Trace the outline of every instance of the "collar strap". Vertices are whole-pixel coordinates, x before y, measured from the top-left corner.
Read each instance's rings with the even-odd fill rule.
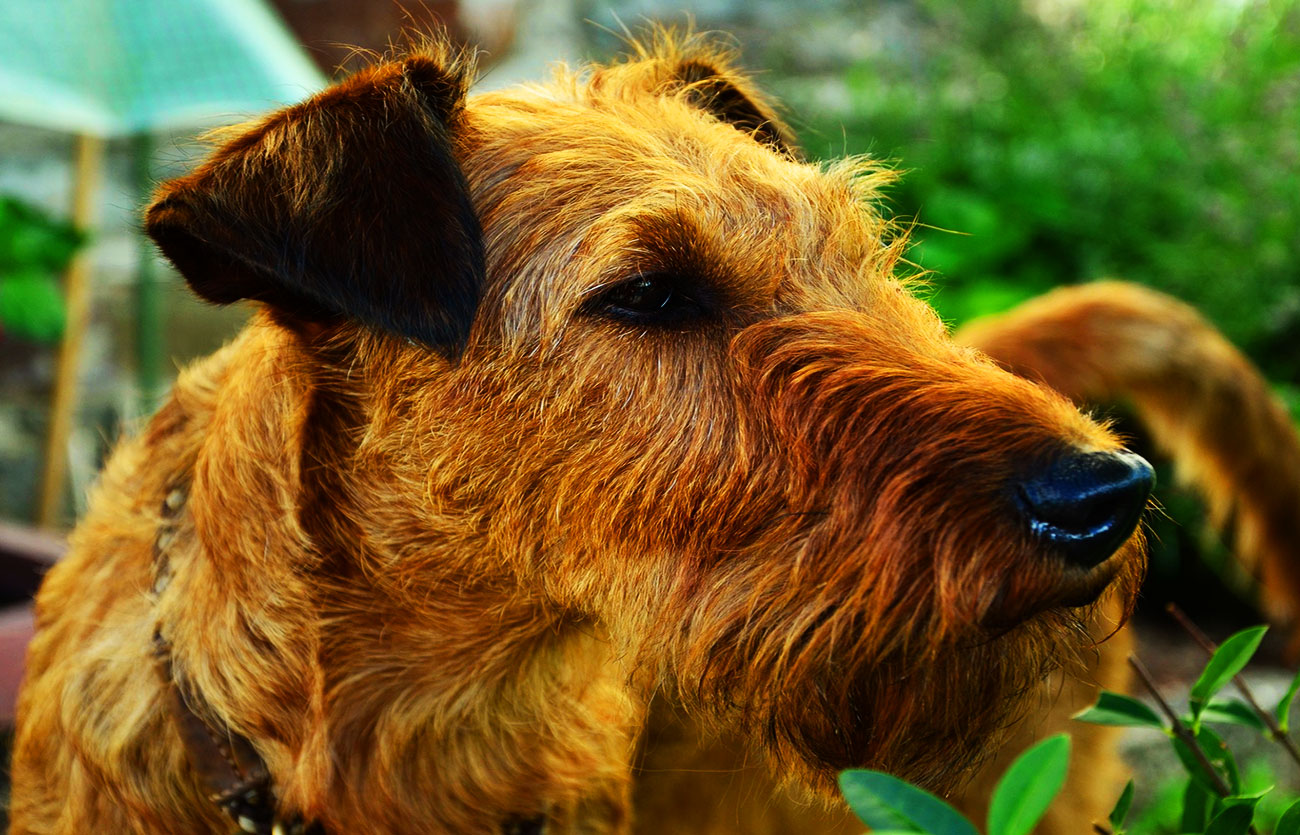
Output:
[[[164,698],[174,726],[181,738],[188,761],[200,778],[211,800],[239,827],[238,831],[252,835],[326,835],[319,823],[306,824],[300,817],[285,819],[277,815],[269,774],[263,761],[248,740],[227,728],[222,733],[215,730],[194,712],[172,673],[170,645],[159,633],[155,633],[152,653],[156,668],[164,685]]]
[[[249,740],[227,727],[213,729],[191,705],[202,704],[201,696],[177,682],[172,667],[171,645],[156,627],[152,644],[152,657],[163,686],[164,698],[172,722],[182,741],[188,761],[201,780],[210,800],[238,826],[237,832],[252,835],[329,835],[320,821],[306,822],[299,815],[284,819],[277,813],[273,786],[266,765]],[[167,550],[176,535],[177,521],[187,497],[184,486],[170,490],[161,508],[161,520],[153,551],[153,595],[161,594],[170,580],[171,572]],[[544,815],[508,818],[501,826],[501,835],[545,835],[548,817]]]
[[[277,814],[273,789],[265,763],[249,741],[227,727],[216,729],[207,723],[191,705],[202,704],[202,698],[176,681],[172,667],[171,645],[156,626],[152,644],[152,658],[163,687],[163,697],[167,711],[184,747],[187,760],[201,780],[210,800],[236,824],[238,832],[253,835],[326,835],[320,823],[305,823],[300,817],[282,818]],[[171,575],[168,549],[176,535],[178,520],[187,498],[186,487],[178,486],[168,492],[160,510],[160,523],[153,551],[154,596],[165,590]]]

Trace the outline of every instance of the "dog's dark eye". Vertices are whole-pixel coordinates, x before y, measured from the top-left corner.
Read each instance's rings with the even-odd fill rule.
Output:
[[[701,317],[705,312],[705,306],[683,277],[670,273],[643,273],[605,288],[590,298],[584,306],[588,311],[639,324],[657,325],[682,323]]]

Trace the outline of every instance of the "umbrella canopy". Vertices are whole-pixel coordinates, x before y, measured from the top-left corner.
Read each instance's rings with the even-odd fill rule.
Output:
[[[325,80],[278,18],[259,0],[0,0],[0,119],[107,137],[221,121],[235,121],[276,106],[297,101],[323,87]]]

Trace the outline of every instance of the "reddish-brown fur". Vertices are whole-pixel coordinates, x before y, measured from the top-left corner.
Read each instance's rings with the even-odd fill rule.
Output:
[[[559,76],[552,85],[465,98],[466,67],[436,43],[239,132],[195,173],[162,187],[147,226],[199,294],[218,303],[248,297],[267,302],[236,342],[181,374],[169,404],[110,461],[68,556],[43,586],[15,748],[12,832],[226,832],[230,825],[204,797],[162,703],[166,685],[148,662],[155,629],[170,643],[174,677],[209,724],[248,737],[268,765],[281,809],[322,822],[330,832],[500,832],[511,821],[545,815],[551,832],[786,831],[831,820],[793,805],[778,782],[825,794],[838,767],[869,764],[942,789],[997,752],[993,740],[1025,713],[1061,720],[1060,686],[1086,693],[1096,650],[1131,601],[1142,560],[1137,538],[1092,572],[1070,572],[1023,529],[1004,493],[1009,480],[1069,449],[1116,450],[1118,441],[1056,394],[949,340],[939,320],[893,276],[902,241],[870,205],[885,174],[869,164],[803,165],[768,105],[717,49],[697,39],[663,38],[627,63]],[[685,321],[630,320],[605,294],[637,274],[682,280],[704,312]],[[726,785],[689,773],[691,757],[751,776]],[[177,520],[164,523],[160,507],[179,488],[186,497]],[[1101,739],[1082,753],[1099,770],[1109,755]],[[1021,735],[1048,727],[1031,717]]]

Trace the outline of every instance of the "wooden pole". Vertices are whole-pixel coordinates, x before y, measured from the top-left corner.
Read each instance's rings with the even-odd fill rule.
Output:
[[[88,245],[71,259],[65,283],[66,324],[58,359],[45,454],[43,478],[37,513],[37,524],[50,529],[58,524],[62,503],[68,452],[67,448],[76,404],[81,349],[88,320],[91,270]],[[84,134],[77,137],[72,216],[73,223],[79,230],[90,231],[94,226],[104,157],[104,142],[100,137]]]

